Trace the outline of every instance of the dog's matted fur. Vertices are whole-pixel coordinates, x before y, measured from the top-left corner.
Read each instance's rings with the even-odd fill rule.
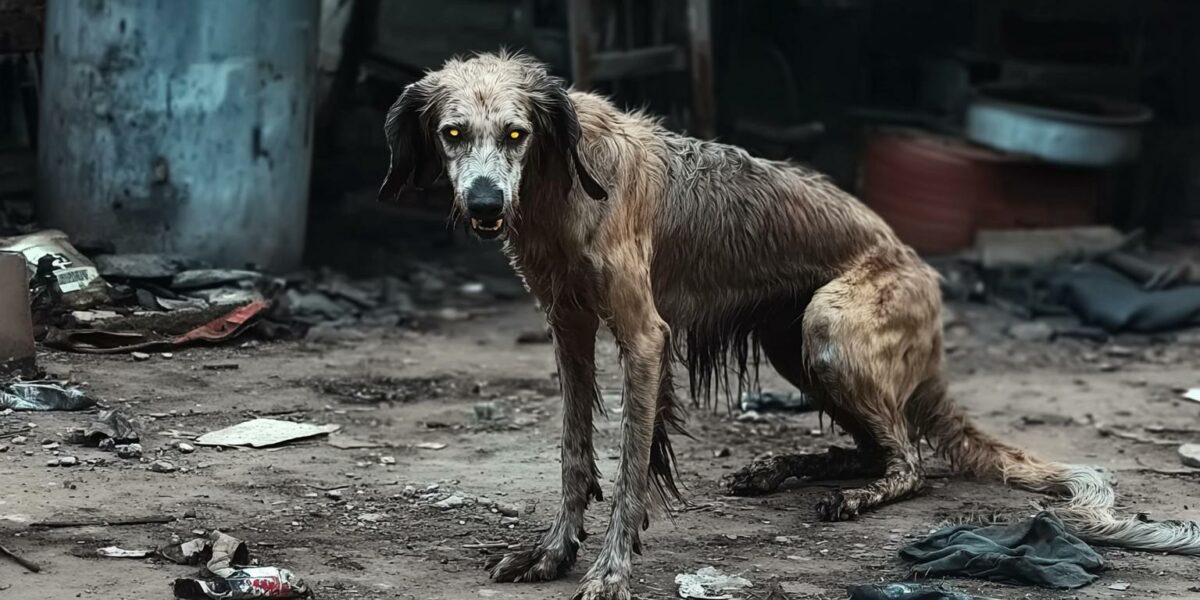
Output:
[[[573,565],[583,536],[583,514],[591,498],[602,498],[592,446],[592,413],[600,402],[594,380],[594,341],[601,322],[613,332],[623,364],[622,454],[614,482],[611,519],[599,553],[575,597],[589,600],[630,598],[632,560],[651,502],[677,495],[669,433],[681,424],[670,365],[678,358],[688,367],[693,397],[707,399],[745,381],[760,352],[780,374],[815,400],[857,443],[857,450],[832,450],[824,454],[779,456],[749,465],[728,481],[733,493],[766,493],[791,475],[824,478],[870,475],[872,483],[830,495],[818,505],[821,518],[838,521],[920,490],[925,480],[916,444],[925,438],[963,472],[996,476],[1026,489],[1066,496],[1054,509],[1079,535],[1096,543],[1200,555],[1200,527],[1191,522],[1149,522],[1115,515],[1113,490],[1093,468],[1042,462],[977,430],[947,393],[942,373],[941,303],[937,275],[871,211],[818,174],[794,165],[751,157],[740,148],[676,135],[643,114],[622,111],[597,95],[569,90],[529,58],[500,53],[453,61],[408,87],[392,108],[384,125],[393,160],[380,196],[391,200],[407,188],[421,188],[445,173],[455,191],[454,215],[468,217],[477,235],[503,238],[505,252],[545,311],[552,330],[563,389],[562,500],[554,523],[536,549],[509,554],[489,567],[497,581],[533,581],[557,578]]]

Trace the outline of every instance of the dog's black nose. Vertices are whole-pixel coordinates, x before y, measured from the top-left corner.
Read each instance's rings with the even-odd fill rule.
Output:
[[[482,220],[494,220],[501,217],[504,206],[504,198],[503,191],[493,181],[486,177],[480,177],[475,180],[467,191],[465,199],[468,212],[471,218]]]

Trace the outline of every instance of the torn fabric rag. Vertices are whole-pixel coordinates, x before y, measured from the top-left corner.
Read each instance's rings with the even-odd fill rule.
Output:
[[[964,525],[942,529],[923,540],[902,548],[900,558],[913,563],[912,573],[919,576],[940,575],[974,577],[1003,582],[1067,589],[1081,587],[1097,579],[1095,572],[1103,569],[1103,559],[1087,544],[1069,532],[1061,520],[1050,512],[1041,512],[1033,518],[1016,523],[986,526]]]

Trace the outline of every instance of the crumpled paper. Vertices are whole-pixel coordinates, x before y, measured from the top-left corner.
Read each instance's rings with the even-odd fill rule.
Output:
[[[675,578],[680,598],[700,600],[731,600],[734,596],[724,592],[735,591],[748,587],[752,587],[752,583],[747,579],[737,576],[727,576],[712,566],[701,568],[694,573],[678,574]]]

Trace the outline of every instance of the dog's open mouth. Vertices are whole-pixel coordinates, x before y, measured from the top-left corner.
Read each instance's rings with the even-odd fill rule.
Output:
[[[484,239],[492,239],[498,236],[502,232],[504,224],[503,218],[499,218],[492,220],[482,220],[473,218],[470,220],[472,229],[478,236]]]

